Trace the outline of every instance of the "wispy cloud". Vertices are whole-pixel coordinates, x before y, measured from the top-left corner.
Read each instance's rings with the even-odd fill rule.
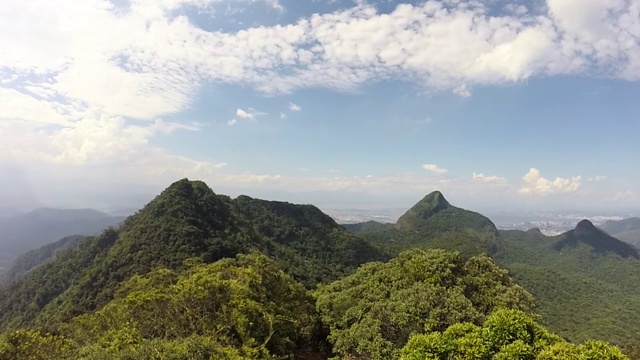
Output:
[[[492,184],[503,184],[507,183],[506,178],[497,176],[485,176],[485,175],[481,173],[477,173],[473,172],[472,176],[472,180],[476,182]]]
[[[267,115],[267,113],[261,112],[256,110],[252,108],[250,108],[246,110],[239,108],[236,111],[236,117],[240,119],[243,119],[251,121],[256,121],[259,116]]]
[[[440,175],[444,174],[448,172],[448,170],[443,168],[439,168],[437,165],[433,164],[425,164],[421,166],[423,169],[434,173]]]
[[[292,102],[291,101],[288,105],[288,109],[292,111],[300,111],[302,109],[301,106],[298,105]]]

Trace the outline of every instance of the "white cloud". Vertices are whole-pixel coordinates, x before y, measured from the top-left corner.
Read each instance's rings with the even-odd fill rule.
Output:
[[[474,85],[508,83],[538,76],[561,74],[583,74],[634,80],[640,79],[640,3],[636,0],[548,0],[548,13],[534,13],[519,5],[507,5],[507,13],[491,15],[484,2],[470,1],[451,2],[427,1],[418,5],[401,4],[388,14],[379,12],[375,6],[362,1],[353,7],[326,14],[315,14],[291,24],[249,28],[235,32],[205,31],[184,15],[176,16],[176,11],[184,7],[215,8],[222,0],[135,0],[127,7],[120,8],[101,0],[62,0],[53,2],[26,0],[6,4],[0,17],[0,42],[6,50],[0,53],[0,69],[13,86],[28,77],[32,88],[59,97],[61,103],[71,102],[112,115],[151,120],[187,108],[203,83],[215,82],[246,84],[264,92],[289,92],[299,88],[323,86],[348,92],[370,82],[391,78],[412,79],[430,89],[452,91],[462,96],[469,96]],[[283,9],[278,1],[262,0],[276,9]]]
[[[183,130],[195,132],[196,131],[200,131],[203,125],[196,123],[191,123],[187,124],[170,122],[168,123],[160,119],[156,119],[152,126],[150,127],[153,133],[160,133],[169,134],[175,131],[179,130]]]
[[[422,165],[423,170],[424,169],[434,173],[440,175],[447,173],[448,171],[447,169],[439,168],[437,165],[433,164],[426,164]]]
[[[285,120],[283,119],[287,119],[287,115],[284,113],[280,113],[279,118]]]
[[[253,120],[255,119],[255,115],[248,112],[244,110],[239,108],[236,112],[236,116],[237,116],[242,119],[246,119]]]
[[[289,110],[294,111],[299,111],[301,110],[301,106],[298,105],[292,102],[291,101],[288,105]]]
[[[70,114],[74,109],[54,101],[39,100],[30,95],[15,90],[0,87],[0,116],[0,120],[6,121],[7,120],[20,121],[38,124],[66,125],[71,124],[67,117],[76,116]]]
[[[189,7],[212,10],[223,0],[131,0],[123,8],[102,0],[27,0],[4,2],[0,16],[0,123],[0,157],[68,166],[90,165],[96,169],[102,166],[106,175],[118,172],[138,179],[159,173],[180,177],[190,173],[211,177],[224,167],[220,161],[202,161],[181,157],[149,144],[152,137],[175,131],[198,131],[198,124],[172,123],[157,120],[190,107],[203,85],[220,83],[239,84],[267,93],[287,93],[301,88],[322,87],[351,92],[372,82],[390,79],[411,79],[430,91],[450,91],[461,96],[471,96],[474,86],[511,83],[531,78],[564,74],[614,78],[634,81],[640,79],[640,2],[636,0],[548,0],[542,13],[513,4],[504,15],[489,11],[484,1],[424,1],[417,5],[401,4],[387,14],[364,1],[332,13],[314,14],[287,25],[261,26],[235,31],[207,31],[179,10]],[[546,180],[533,168],[526,177],[522,193],[572,192],[580,186],[580,178]],[[399,177],[376,177],[372,179],[340,180],[332,183],[334,187],[380,186],[388,191],[390,184],[408,185]],[[263,113],[237,108],[235,118],[226,122],[231,127],[241,119],[254,120]],[[278,0],[242,0],[243,4],[260,1],[283,11]],[[427,163],[424,169],[439,175],[447,171]],[[478,174],[477,181],[498,181],[493,176]],[[423,191],[421,178],[410,186]],[[289,110],[300,108],[291,102]]]
[[[505,184],[506,182],[506,178],[502,177],[494,176],[485,176],[485,175],[481,173],[477,173],[473,172],[472,176],[472,180],[478,182],[482,183],[497,184]]]
[[[535,168],[531,168],[527,174],[523,177],[524,185],[519,191],[519,193],[526,194],[536,194],[545,195],[559,193],[564,193],[575,192],[581,186],[581,176],[578,176],[567,179],[558,177],[552,181],[545,178],[541,177],[539,170]]]
[[[236,117],[240,118],[241,119],[245,119],[251,121],[255,121],[258,116],[266,115],[266,113],[257,111],[255,109],[249,108],[248,110],[244,110],[240,108],[239,107],[236,111]]]

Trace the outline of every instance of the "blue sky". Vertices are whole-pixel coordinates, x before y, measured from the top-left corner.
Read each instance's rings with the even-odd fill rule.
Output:
[[[0,40],[6,45],[0,53],[0,199],[4,206],[26,208],[40,206],[112,208],[138,206],[179,178],[205,180],[216,192],[316,204],[325,208],[408,207],[430,191],[439,189],[455,204],[475,209],[638,211],[640,207],[640,144],[640,0],[444,1],[140,0],[63,0],[56,2],[30,0],[8,5],[0,15]]]

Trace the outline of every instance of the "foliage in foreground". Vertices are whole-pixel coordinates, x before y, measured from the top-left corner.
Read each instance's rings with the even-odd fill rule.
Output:
[[[264,255],[253,253],[207,265],[192,262],[182,273],[160,268],[144,277],[135,276],[121,286],[116,299],[97,312],[80,316],[56,329],[59,335],[43,335],[36,331],[21,330],[5,333],[0,340],[0,359],[212,359],[253,359],[292,358],[296,352],[310,349],[316,329],[313,301],[303,286],[284,273],[273,261]]]
[[[451,253],[440,250],[425,251],[416,249],[403,253],[388,263],[372,263],[364,265],[355,273],[331,284],[318,288],[316,305],[324,325],[330,328],[329,340],[333,345],[334,352],[342,356],[358,359],[394,359],[399,357],[400,350],[412,334],[446,330],[449,326],[459,323],[481,324],[495,308],[504,307],[529,311],[534,304],[530,294],[512,282],[505,270],[501,269],[487,256],[477,256],[466,260],[457,253]]]
[[[577,360],[627,360],[618,348],[599,341],[589,341],[576,346],[545,330],[528,313],[533,305],[531,295],[511,281],[507,273],[485,255],[464,259],[459,254],[436,250],[412,250],[387,263],[373,263],[362,266],[356,273],[317,290],[315,300],[303,286],[282,270],[274,260],[256,252],[207,264],[198,259],[187,260],[179,271],[160,267],[144,276],[136,275],[119,286],[114,299],[96,312],[82,315],[54,327],[50,333],[25,329],[9,331],[0,335],[0,360],[114,360],[301,359],[326,359],[329,351],[324,348],[326,339],[332,344],[334,353],[341,359],[358,360],[398,359],[403,360],[433,359],[524,360],[572,359]],[[323,324],[330,332],[327,337]]]
[[[501,309],[489,316],[482,326],[469,323],[459,323],[451,326],[443,332],[434,332],[427,334],[413,335],[401,352],[401,360],[450,359],[461,359],[530,360],[624,360],[629,358],[625,357],[619,348],[600,341],[588,341],[580,345],[574,345],[551,333],[535,322],[533,318],[522,311]]]

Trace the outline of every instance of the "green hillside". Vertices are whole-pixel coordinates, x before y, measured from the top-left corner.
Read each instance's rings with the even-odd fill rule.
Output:
[[[366,234],[361,236],[391,255],[413,248],[438,248],[457,251],[466,256],[488,253],[510,272],[516,281],[532,293],[536,299],[537,309],[550,329],[572,340],[579,341],[594,338],[625,345],[637,342],[636,332],[640,333],[640,257],[634,247],[606,234],[587,221],[580,222],[575,229],[556,237],[545,237],[537,228],[526,232],[518,231],[497,231],[489,219],[479,214],[452,206],[439,191],[428,195],[403,215],[394,228]],[[575,309],[586,309],[576,313]]]
[[[637,251],[630,246],[600,231],[587,221],[581,221],[575,229],[556,237],[547,237],[538,231],[502,231],[499,239],[502,251],[496,258],[497,262],[508,269],[517,282],[532,293],[536,299],[537,311],[551,330],[574,341],[582,341],[591,337],[624,345],[638,341],[636,335],[640,330],[640,263]]]
[[[366,222],[350,224],[341,224],[345,229],[353,234],[360,235],[378,232],[393,228],[395,224],[387,223],[382,223],[370,220],[372,221],[366,221]]]
[[[632,343],[640,329],[640,290],[638,254],[634,248],[582,221],[574,231],[549,239],[537,231],[499,233],[487,217],[450,205],[439,192],[429,195],[406,213],[395,227],[357,237],[313,206],[260,200],[242,196],[235,199],[215,193],[202,182],[183,179],[171,185],[140,211],[128,218],[122,226],[82,240],[77,248],[54,251],[56,256],[0,290],[0,360],[108,360],[306,359],[311,360],[506,359],[560,359],[627,360],[618,347],[587,338],[605,339],[620,344]],[[573,345],[558,334],[578,343]]]
[[[434,191],[423,198],[398,219],[395,227],[399,230],[411,231],[425,226],[428,219],[440,212],[448,209],[452,207],[444,197],[440,191]]]
[[[392,255],[408,249],[417,247],[422,249],[437,248],[459,252],[466,256],[470,256],[485,253],[493,254],[499,251],[499,245],[497,241],[498,231],[495,226],[489,219],[478,213],[452,206],[438,190],[426,196],[399,218],[393,229],[363,234],[364,238],[374,245]]]
[[[0,292],[0,308],[9,310],[0,313],[0,322],[4,327],[34,324],[53,324],[99,308],[111,300],[118,285],[136,274],[143,275],[158,267],[177,269],[189,258],[198,257],[207,263],[255,249],[260,250],[278,260],[287,272],[311,288],[319,282],[334,280],[353,271],[358,265],[367,261],[387,259],[382,254],[363,240],[352,235],[315,207],[257,200],[244,196],[234,199],[216,194],[203,183],[184,179],[173,184],[141,210],[126,220],[119,230],[110,230],[85,242],[76,250],[70,250],[59,253],[55,260],[35,269],[22,279]]]
[[[187,259],[179,269],[158,268],[142,276],[136,275],[119,284],[112,300],[95,311],[49,326],[47,330],[37,327],[0,332],[0,359],[79,360],[209,360],[214,359],[245,360],[306,359],[311,360],[346,359],[394,360],[401,359],[559,359],[626,360],[620,349],[602,342],[590,341],[580,345],[571,344],[536,323],[537,317],[530,313],[533,297],[509,278],[507,271],[500,269],[487,255],[464,259],[459,254],[436,250],[412,250],[387,263],[375,262],[361,266],[355,273],[318,289],[313,295],[285,272],[274,259],[256,252],[206,264],[197,258]]]

